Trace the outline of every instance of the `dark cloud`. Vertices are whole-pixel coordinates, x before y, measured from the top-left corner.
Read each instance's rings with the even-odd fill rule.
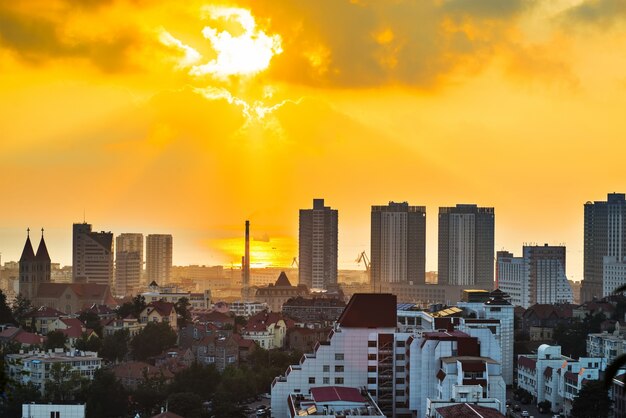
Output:
[[[487,63],[495,50],[511,41],[508,30],[514,27],[519,16],[534,3],[529,0],[456,0],[440,1],[430,0],[386,2],[374,1],[355,2],[331,0],[322,0],[314,2],[285,0],[278,2],[248,2],[249,6],[261,24],[266,23],[269,31],[282,34],[284,53],[275,57],[269,71],[276,78],[298,83],[336,87],[365,87],[392,84],[404,84],[427,88],[435,86],[452,73],[468,68],[474,71]]]
[[[566,19],[576,21],[602,25],[603,24],[611,23],[617,19],[626,17],[626,3],[622,0],[587,0],[582,3],[569,9],[565,13]]]
[[[129,52],[140,44],[141,39],[140,34],[129,29],[115,33],[107,39],[85,39],[68,38],[62,35],[62,29],[58,23],[51,19],[26,15],[4,8],[0,7],[0,47],[11,50],[22,59],[33,64],[38,64],[50,59],[77,58],[83,58],[90,61],[100,69],[107,72],[116,72],[132,68]]]

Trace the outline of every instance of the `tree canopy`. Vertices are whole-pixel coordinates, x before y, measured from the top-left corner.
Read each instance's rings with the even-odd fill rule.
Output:
[[[134,337],[131,341],[132,356],[137,360],[144,360],[149,357],[157,355],[176,344],[177,334],[168,324],[163,322],[157,323],[147,323],[145,328]]]
[[[604,418],[608,417],[611,410],[611,401],[608,395],[608,392],[601,381],[590,381],[582,387],[578,395],[574,400],[571,415],[574,418]]]

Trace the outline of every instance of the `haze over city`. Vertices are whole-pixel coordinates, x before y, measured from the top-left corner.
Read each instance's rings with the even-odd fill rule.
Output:
[[[101,1],[82,3],[58,0],[4,3],[0,8],[0,123],[4,130],[0,142],[1,186],[5,193],[0,234],[2,260],[18,260],[26,228],[44,228],[53,261],[71,264],[71,224],[85,218],[99,230],[171,233],[175,238],[174,264],[228,264],[240,262],[242,220],[251,219],[253,235],[272,239],[259,256],[269,265],[288,265],[297,252],[297,209],[307,207],[313,197],[322,197],[339,211],[339,267],[356,269],[355,256],[369,248],[369,208],[392,200],[427,206],[427,270],[437,269],[437,207],[465,203],[496,207],[496,247],[518,252],[524,242],[567,244],[568,277],[582,280],[583,203],[623,189],[626,172],[622,169],[626,123],[621,112],[625,104],[624,54],[620,54],[626,15],[609,1],[558,1],[334,2],[163,2]]]

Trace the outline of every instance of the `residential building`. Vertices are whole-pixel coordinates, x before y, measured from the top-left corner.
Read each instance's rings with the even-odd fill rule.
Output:
[[[438,283],[463,286],[491,290],[494,286],[494,241],[495,213],[493,207],[479,207],[474,204],[458,204],[454,207],[439,207],[438,277]]]
[[[287,336],[286,345],[289,349],[301,352],[310,352],[315,349],[316,344],[328,341],[328,337],[332,329],[329,327],[319,328],[299,327],[295,327],[287,330]]]
[[[32,383],[44,394],[46,384],[49,378],[49,371],[53,364],[60,364],[69,368],[74,372],[78,373],[81,377],[92,380],[95,371],[101,367],[102,360],[95,352],[83,351],[73,351],[64,352],[61,350],[55,350],[55,352],[41,352],[37,350],[26,353],[12,354],[5,355],[5,365],[8,377],[19,383],[25,384]]]
[[[156,323],[164,322],[169,324],[172,329],[177,330],[177,315],[173,303],[160,301],[149,302],[140,315],[139,320],[141,324]]]
[[[19,293],[28,299],[31,300],[37,296],[37,292],[40,284],[45,283],[50,283],[51,279],[51,260],[45,242],[42,228],[42,236],[36,254],[34,253],[28,232],[27,238],[19,263]]]
[[[324,199],[313,199],[313,209],[301,209],[299,213],[299,284],[305,285],[311,289],[323,289],[336,288],[337,282],[338,238],[338,211],[324,205]]]
[[[27,418],[86,418],[86,404],[72,405],[50,404],[40,404],[28,403],[22,405],[22,417]]]
[[[115,292],[116,296],[121,297],[134,294],[140,288],[143,265],[143,234],[137,233],[123,233],[116,237],[115,281]]]
[[[309,296],[309,290],[307,286],[303,284],[298,284],[297,286],[293,286],[284,272],[281,273],[276,281],[273,285],[271,284],[266,287],[261,287],[256,290],[255,299],[258,302],[265,303],[271,312],[281,312],[283,304],[291,298],[301,296]]]
[[[465,318],[461,316],[467,311],[468,315],[477,316],[473,306],[449,309],[448,313],[429,314],[423,311],[403,309],[392,294],[354,294],[325,342],[317,344],[312,353],[304,355],[299,364],[290,366],[284,375],[276,377],[272,385],[272,413],[275,418],[289,417],[290,405],[284,401],[292,394],[306,394],[319,386],[364,387],[385,416],[402,418],[426,415],[428,401],[444,400],[449,401],[453,393],[476,393],[463,402],[474,401],[496,406],[503,414],[506,388],[502,373],[502,339],[496,339],[506,327],[497,320],[488,320],[483,317]],[[492,305],[485,305],[483,314],[488,314],[491,307],[507,311],[513,307],[498,294],[494,294],[490,300]],[[464,323],[471,318],[476,322]]]
[[[613,379],[611,387],[609,390],[610,396],[613,403],[613,417],[622,417],[626,416],[626,373],[623,373]]]
[[[191,346],[198,362],[205,365],[214,365],[221,373],[227,366],[236,366],[239,362],[239,344],[232,334],[214,334],[205,336],[200,341],[196,342]]]
[[[141,323],[138,319],[133,317],[129,315],[128,317],[121,319],[116,318],[105,320],[103,320],[103,337],[109,336],[114,334],[115,332],[123,330],[127,331],[131,338],[139,334],[146,325],[145,323]]]
[[[193,293],[181,290],[174,286],[159,286],[154,280],[149,286],[148,291],[141,293],[147,303],[158,301],[162,301],[175,304],[182,298],[186,298],[193,309],[207,309],[211,307],[211,290],[206,290],[201,293]]]
[[[604,370],[602,358],[594,357],[574,359],[561,354],[561,347],[544,344],[538,347],[537,354],[526,354],[518,356],[517,383],[519,388],[529,391],[536,403],[550,401],[552,412],[561,412],[568,416],[571,412],[573,401],[577,396],[585,380],[599,380],[600,372]]]
[[[149,283],[154,281],[160,285],[169,283],[172,266],[172,260],[173,242],[172,235],[166,234],[152,234],[147,236],[146,241],[146,276]]]
[[[313,297],[313,298],[296,297],[288,299],[282,306],[282,313],[292,318],[297,321],[306,323],[317,322],[333,322],[337,320],[343,311],[346,304],[341,300],[334,298]]]
[[[228,304],[228,309],[236,316],[242,316],[246,318],[257,314],[265,310],[268,310],[268,304],[263,302],[249,301],[235,301]]]
[[[35,333],[28,332],[21,328],[13,327],[8,327],[1,332],[0,333],[0,344],[4,345],[12,342],[20,344],[21,349],[29,349],[32,347],[42,347],[46,339],[47,338],[39,334]]]
[[[115,365],[112,370],[118,381],[127,389],[134,389],[147,379],[163,379],[167,383],[171,381],[174,377],[174,374],[165,367],[157,367],[144,362],[134,361],[129,361]]]
[[[45,336],[50,331],[54,331],[48,327],[57,319],[66,315],[66,314],[53,308],[44,306],[40,306],[40,307],[29,312],[24,315],[22,320],[22,324],[28,326],[33,330]]]
[[[408,202],[397,203],[389,202],[388,206],[371,206],[371,250],[370,280],[372,289],[380,291],[381,287],[386,284],[399,284],[420,285],[425,283],[425,264],[426,210],[424,206],[409,206]]]
[[[618,321],[615,325],[616,327],[613,333],[606,332],[587,334],[586,349],[588,357],[598,357],[604,359],[605,364],[610,364],[618,357],[626,352],[626,330],[622,330]]]
[[[624,222],[626,215],[626,194],[620,193],[608,193],[606,201],[587,202],[584,206],[584,278],[582,282],[580,302],[586,302],[601,297],[603,293],[604,267],[605,257],[609,257],[608,263],[612,265],[612,270],[616,268],[615,264],[624,262],[626,255],[626,222]],[[609,277],[617,272],[609,273]]]
[[[113,235],[111,232],[93,232],[91,224],[83,223],[81,224],[73,224],[73,236],[72,281],[75,283],[92,283],[109,286],[113,286],[114,270]]]
[[[497,260],[497,281],[500,289],[511,295],[511,304],[527,308],[534,304],[545,304],[568,303],[573,302],[573,292],[566,275],[566,250],[564,246],[551,246],[545,244],[541,246],[523,246],[523,257],[514,257],[511,253],[499,250]]]
[[[106,305],[110,307],[116,307],[118,304],[111,294],[110,287],[107,285],[92,283],[41,283],[37,295],[32,301],[34,306],[45,306],[61,310],[69,315],[77,313],[94,305]]]
[[[521,328],[524,333],[529,333],[531,328],[531,327],[550,328],[554,329],[558,324],[569,325],[573,321],[574,317],[573,313],[576,306],[571,304],[535,304],[525,310],[521,317]]]
[[[265,349],[284,348],[286,344],[286,337],[288,329],[292,328],[296,325],[292,319],[284,317],[279,313],[265,311],[250,317],[245,327],[241,330],[240,335],[245,339],[254,341],[260,347]]]
[[[602,294],[604,297],[609,296],[620,286],[626,285],[626,260],[615,257],[606,256],[603,260],[603,277]]]
[[[293,418],[310,415],[322,418],[336,418],[349,416],[352,418],[358,418],[375,416],[384,418],[385,416],[372,398],[366,390],[352,387],[338,386],[322,386],[310,388],[310,393],[305,394],[297,393],[293,393],[289,394],[288,402],[289,418]]]

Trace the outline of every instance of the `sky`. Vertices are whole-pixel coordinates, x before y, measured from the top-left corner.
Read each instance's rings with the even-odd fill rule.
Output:
[[[361,251],[369,252],[370,207],[396,200],[427,207],[427,270],[437,270],[437,207],[466,203],[496,207],[496,250],[506,249],[520,255],[523,243],[567,244],[567,272],[570,279],[582,280],[583,203],[606,198],[608,192],[626,192],[624,156],[626,149],[626,7],[621,0],[444,0],[387,1],[293,0],[255,1],[33,0],[0,3],[0,247],[3,262],[19,258],[28,226],[35,232],[43,227],[53,263],[71,264],[71,224],[85,220],[97,230],[173,234],[175,264],[240,264],[244,221],[250,219],[257,265],[288,266],[297,254],[298,209],[312,207],[312,198],[324,198],[327,205],[339,210],[339,268],[359,268],[355,260]]]

